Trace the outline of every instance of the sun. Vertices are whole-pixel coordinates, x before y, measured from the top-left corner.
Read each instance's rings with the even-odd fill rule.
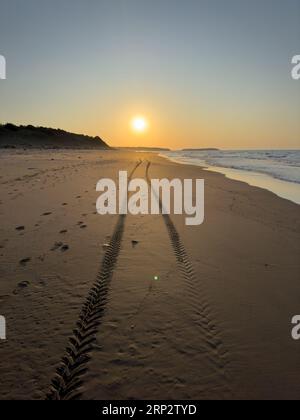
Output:
[[[148,127],[148,124],[147,119],[141,116],[137,116],[133,118],[131,122],[131,126],[132,130],[136,133],[141,134],[147,131]]]

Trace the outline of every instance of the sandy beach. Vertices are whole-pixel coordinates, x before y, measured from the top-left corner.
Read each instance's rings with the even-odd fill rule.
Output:
[[[299,278],[299,206],[276,196],[270,192],[228,179],[217,173],[204,171],[198,167],[173,163],[155,154],[113,151],[2,151],[0,158],[0,217],[0,312],[7,320],[7,341],[0,341],[0,399],[242,399],[298,399],[300,394],[300,370],[299,343],[291,338],[291,318],[299,312],[300,283]],[[135,171],[134,177],[146,179],[147,167],[150,178],[205,178],[205,222],[200,226],[186,227],[183,216],[162,217],[158,215],[99,216],[96,211],[96,184],[101,177],[117,179],[119,170]]]

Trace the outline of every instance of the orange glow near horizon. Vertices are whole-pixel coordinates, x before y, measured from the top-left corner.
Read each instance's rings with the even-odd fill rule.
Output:
[[[263,107],[257,111],[257,115],[249,114],[245,115],[242,109],[219,107],[214,108],[206,107],[183,107],[178,110],[174,108],[174,104],[160,97],[155,98],[149,97],[148,102],[138,99],[122,98],[117,102],[98,104],[98,97],[90,104],[89,111],[83,113],[80,107],[73,112],[64,112],[65,108],[63,103],[59,104],[53,120],[44,119],[44,114],[32,121],[29,117],[12,121],[17,124],[29,124],[53,127],[76,133],[100,137],[112,147],[153,147],[174,149],[195,148],[244,149],[282,149],[286,148],[299,149],[299,137],[294,134],[299,132],[299,120],[290,115],[288,135],[286,125],[282,123],[280,115],[276,109],[272,109],[268,115],[262,114]],[[289,141],[283,144],[282,139],[288,136]]]

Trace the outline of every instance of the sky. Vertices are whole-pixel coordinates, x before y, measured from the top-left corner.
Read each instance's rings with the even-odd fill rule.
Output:
[[[112,146],[151,146],[173,148],[212,147],[235,149],[300,148],[300,82],[291,79],[292,57],[300,52],[300,0],[53,0],[0,0],[0,54],[5,56],[7,64],[7,80],[0,80],[0,121],[61,128],[74,132],[100,136]],[[148,121],[148,130],[142,134],[133,133],[129,122],[136,115],[143,115]]]

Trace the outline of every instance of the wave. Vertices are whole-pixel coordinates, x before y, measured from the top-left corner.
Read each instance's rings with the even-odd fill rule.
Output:
[[[265,174],[277,179],[289,182],[300,184],[300,150],[270,150],[220,151],[189,151],[165,152],[163,155],[182,163],[188,163],[203,166],[220,167]]]

